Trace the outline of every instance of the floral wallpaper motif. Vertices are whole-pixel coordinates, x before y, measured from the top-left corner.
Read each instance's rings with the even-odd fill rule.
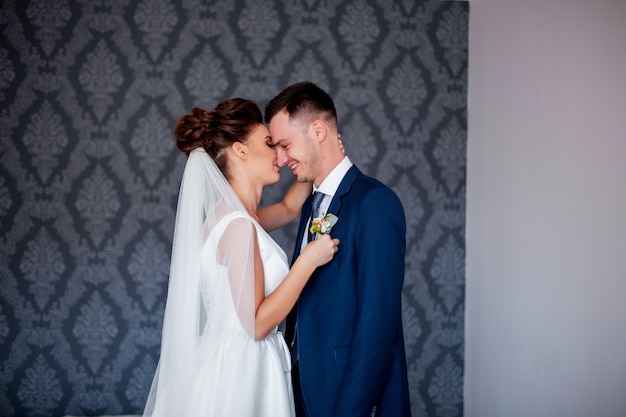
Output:
[[[413,416],[461,416],[463,411],[463,358],[468,10],[468,2],[432,0],[181,0],[2,0],[0,12],[0,416],[48,416],[141,413],[158,359],[177,195],[185,159],[175,148],[171,131],[177,117],[196,105],[211,107],[227,97],[240,96],[255,100],[262,106],[286,85],[301,80],[313,80],[333,95],[337,105],[341,133],[347,153],[361,169],[392,187],[402,199],[407,219],[406,283],[403,293],[403,315]],[[263,203],[277,200],[293,179],[287,170],[278,185],[266,188]],[[292,253],[296,223],[272,234],[288,253]]]

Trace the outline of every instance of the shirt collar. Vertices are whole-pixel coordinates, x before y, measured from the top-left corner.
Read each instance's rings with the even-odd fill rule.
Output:
[[[353,164],[347,156],[344,156],[343,160],[336,166],[322,182],[319,187],[313,186],[313,191],[319,191],[327,195],[334,196],[343,178],[347,172],[352,166]]]

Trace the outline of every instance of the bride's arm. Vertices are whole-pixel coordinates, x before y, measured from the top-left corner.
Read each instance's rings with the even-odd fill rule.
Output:
[[[328,235],[324,235],[308,244],[292,266],[288,274],[278,287],[268,296],[264,297],[264,283],[263,266],[255,237],[255,278],[256,300],[255,329],[255,340],[262,340],[284,320],[295,304],[304,286],[317,267],[326,264],[331,260],[338,249],[339,240],[332,238]]]
[[[269,295],[265,297],[264,268],[259,248],[257,231],[249,219],[239,218],[230,222],[220,240],[218,258],[221,264],[227,267],[232,298],[240,321],[249,336],[257,340],[262,340],[282,322],[293,307],[304,286],[316,268],[329,262],[336,252],[339,244],[338,239],[331,239],[329,235],[324,235],[306,246],[280,285]]]
[[[262,208],[258,209],[256,213],[259,219],[259,222],[266,231],[270,232],[279,228],[287,224],[296,218],[300,214],[302,206],[307,197],[312,193],[312,182],[301,182],[295,181],[284,196],[282,201]]]

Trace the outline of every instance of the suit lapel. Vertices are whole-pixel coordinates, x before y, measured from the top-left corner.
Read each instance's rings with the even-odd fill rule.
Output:
[[[313,195],[312,197],[312,193],[305,201],[302,206],[302,210],[297,236],[292,263],[293,263],[300,253],[302,240],[303,240],[306,226],[311,215],[312,207],[311,207]]]
[[[343,197],[348,193],[352,185],[355,180],[361,173],[359,169],[354,164],[346,173],[339,186],[332,200],[327,213],[332,213],[338,217],[341,209]]]

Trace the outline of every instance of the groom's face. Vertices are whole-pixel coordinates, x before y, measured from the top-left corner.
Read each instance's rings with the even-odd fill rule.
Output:
[[[310,136],[308,127],[298,120],[292,119],[286,111],[281,111],[274,116],[270,121],[269,126],[270,133],[277,156],[277,162],[280,167],[288,166],[296,177],[298,181],[314,181],[316,174],[315,169],[317,165],[317,151]]]

